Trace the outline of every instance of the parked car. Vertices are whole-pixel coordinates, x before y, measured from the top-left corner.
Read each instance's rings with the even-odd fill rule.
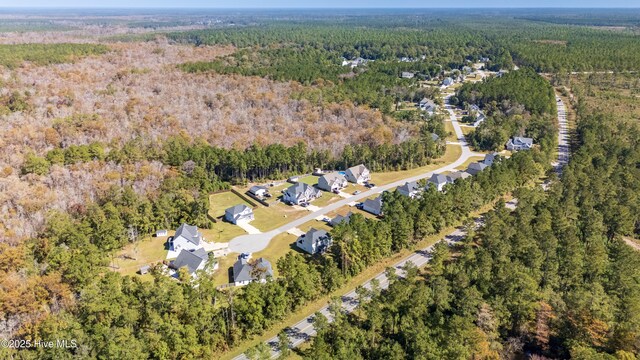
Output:
[[[363,203],[358,203],[355,205],[357,209],[362,209],[363,207]]]
[[[302,207],[307,207],[309,204],[305,202],[298,204]]]
[[[359,190],[355,190],[357,191],[354,191],[353,195],[357,195],[361,193],[361,191]]]
[[[267,193],[266,192],[265,197],[269,198],[273,196],[269,193]]]
[[[332,192],[335,194],[339,194],[340,192],[340,190],[336,189],[335,188]]]

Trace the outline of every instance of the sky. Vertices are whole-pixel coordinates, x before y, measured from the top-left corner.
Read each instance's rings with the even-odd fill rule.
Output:
[[[431,8],[435,7],[456,8],[481,8],[494,7],[505,8],[522,7],[526,8],[543,7],[613,8],[618,7],[640,7],[640,0],[457,0],[453,1],[433,0],[306,0],[94,0],[88,1],[84,0],[0,0],[0,7],[35,7],[94,8],[98,7],[115,8],[242,8]]]

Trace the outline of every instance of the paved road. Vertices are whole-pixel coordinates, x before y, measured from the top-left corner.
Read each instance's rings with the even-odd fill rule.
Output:
[[[570,154],[570,150],[569,133],[567,116],[566,109],[564,103],[560,97],[556,95],[559,131],[558,132],[558,157],[557,161],[553,163],[553,165],[558,173],[560,174],[564,166],[568,163]]]
[[[561,100],[557,97],[559,127],[558,144],[558,160],[555,168],[561,171],[562,167],[568,163],[569,157],[569,138],[565,107]],[[296,347],[308,340],[316,334],[313,324],[313,316],[312,314],[287,330],[291,347]],[[397,274],[401,276],[404,274],[403,268],[409,262],[419,267],[426,265],[431,259],[433,245],[416,252],[394,265]],[[468,147],[465,139],[451,107],[447,104],[446,109],[449,113],[458,139],[463,146],[463,155],[455,162],[457,163],[473,154]],[[341,297],[343,309],[347,312],[353,311],[359,303],[355,289]],[[459,228],[450,234],[441,239],[451,245],[463,239],[465,235],[463,229]],[[271,348],[271,358],[279,357],[278,344],[278,338],[274,337],[266,341]],[[373,278],[378,281],[380,288],[384,289],[388,288],[389,283],[383,271]],[[327,305],[319,311],[331,322],[332,318]],[[512,210],[516,208],[518,203],[517,198],[507,202],[506,207]],[[372,285],[372,278],[362,285],[369,290]],[[242,353],[233,360],[244,360],[248,358]],[[476,226],[480,226],[483,219],[476,219]]]
[[[229,244],[229,251],[239,253],[247,252],[251,253],[260,251],[267,247],[272,238],[289,230],[349,204],[350,203],[361,200],[390,189],[403,185],[405,182],[416,181],[430,177],[434,173],[439,173],[447,171],[451,171],[463,164],[472,156],[478,156],[482,154],[472,152],[469,148],[461,128],[450,105],[444,106],[449,113],[458,142],[462,148],[462,152],[459,158],[452,163],[422,174],[402,179],[389,184],[379,186],[356,195],[345,198],[328,205],[315,211],[310,212],[306,215],[298,219],[292,221],[276,229],[264,233],[243,235],[237,237],[231,240]]]

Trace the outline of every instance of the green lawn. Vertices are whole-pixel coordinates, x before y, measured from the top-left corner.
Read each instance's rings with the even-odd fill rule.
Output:
[[[238,226],[227,222],[219,221],[212,224],[211,229],[199,229],[203,236],[207,242],[228,242],[232,239],[238,236],[246,234],[244,230]]]
[[[135,275],[141,266],[159,263],[165,260],[167,255],[167,251],[164,247],[168,237],[149,237],[135,243],[129,244],[122,249],[113,259],[112,267],[116,271],[124,275]],[[124,255],[134,259],[127,259],[120,257]]]
[[[282,233],[272,239],[268,247],[261,251],[252,254],[252,258],[258,258],[263,257],[271,262],[275,277],[279,276],[278,275],[277,266],[277,260],[284,256],[290,251],[299,251],[294,245],[295,241],[297,240],[297,236],[292,235],[287,233]]]
[[[215,285],[223,285],[228,283],[233,280],[229,276],[229,270],[233,265],[237,259],[238,254],[232,253],[223,258],[215,259],[219,261],[219,267],[213,275],[213,281]]]
[[[457,136],[456,136],[454,127],[451,121],[444,121],[445,128],[445,132],[446,131],[449,133],[446,139],[448,141],[454,141],[452,142],[458,141]]]
[[[463,133],[465,136],[472,132],[475,128],[470,126],[461,126],[461,129]]]
[[[255,220],[251,222],[253,226],[264,232],[277,228],[289,222],[308,214],[308,211],[304,210],[297,210],[292,207],[279,202],[267,207],[259,207],[254,210],[254,214]]]
[[[235,194],[229,191],[228,192],[224,192],[210,195],[209,199],[210,201],[210,208],[209,213],[212,217],[216,218],[224,215],[226,209],[236,205],[243,204],[247,205],[251,207],[251,205]]]
[[[329,204],[339,200],[343,198],[338,195],[330,192],[322,191],[322,196],[312,201],[311,204],[316,206],[323,207]]]
[[[299,178],[299,182],[302,182],[312,186],[316,184],[317,184],[319,177],[314,175],[310,175],[302,177]]]
[[[408,170],[377,173],[372,173],[372,182],[379,185],[387,184],[405,178],[418,175],[423,173],[428,172],[453,162],[461,156],[462,150],[459,145],[448,145],[444,156],[434,160],[432,164],[425,166]]]

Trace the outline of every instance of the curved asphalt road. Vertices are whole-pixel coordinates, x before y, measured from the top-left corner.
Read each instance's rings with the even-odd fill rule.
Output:
[[[429,172],[400,180],[384,185],[378,186],[374,188],[335,202],[288,223],[276,229],[260,234],[251,234],[238,236],[230,241],[229,246],[229,251],[239,253],[251,253],[260,251],[267,247],[272,238],[319,217],[349,204],[382,192],[402,185],[407,182],[416,181],[430,177],[434,173],[450,171],[463,164],[472,156],[477,156],[482,154],[472,152],[468,146],[463,133],[457,121],[454,113],[450,105],[446,105],[445,108],[449,112],[451,121],[453,125],[458,142],[457,142],[462,148],[462,152],[459,158],[454,162]],[[447,96],[444,101],[449,101]]]
[[[569,161],[569,141],[565,106],[558,96],[557,99],[559,132],[558,158],[555,168],[559,171]],[[290,347],[295,348],[316,334],[313,324],[313,313],[293,326],[285,330],[289,337]],[[420,268],[428,263],[431,259],[431,252],[434,244],[424,249],[415,252],[395,265],[396,274],[401,276],[404,274],[403,267],[410,262]],[[473,154],[469,149],[451,108],[448,104],[446,108],[452,120],[456,134],[463,148],[463,155],[451,165],[436,170],[441,171],[449,170],[463,163]],[[355,289],[341,297],[343,311],[351,312],[359,305],[359,299]],[[387,289],[390,283],[383,271],[376,276],[363,284],[364,288],[371,289],[373,278],[377,281],[381,289]],[[458,229],[441,239],[451,245],[463,239],[465,235],[464,229]],[[274,337],[266,341],[271,349],[271,358],[277,358],[280,354],[278,347],[278,338]],[[327,305],[319,310],[331,323],[333,319]],[[509,208],[514,210],[517,205],[517,198],[505,204]],[[242,354],[234,358],[234,360],[247,360],[246,355]],[[475,225],[479,226],[482,222],[481,218],[476,220]],[[419,177],[429,176],[432,172]],[[375,190],[367,193],[374,194]],[[350,198],[347,202],[354,201]],[[393,187],[391,183],[388,188]]]

